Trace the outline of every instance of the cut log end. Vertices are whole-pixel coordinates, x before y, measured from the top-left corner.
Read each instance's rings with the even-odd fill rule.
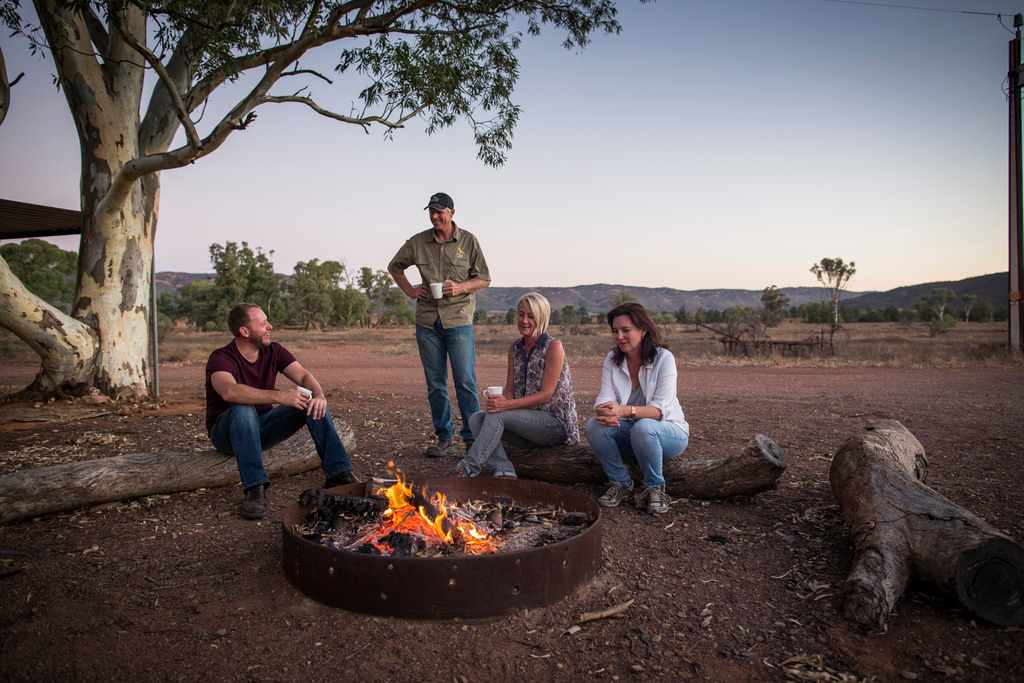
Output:
[[[864,630],[883,630],[892,607],[881,587],[875,582],[850,578],[845,584],[842,606],[843,615],[849,620]]]
[[[964,607],[979,618],[999,626],[1015,626],[1024,624],[1024,549],[1011,541],[1000,538],[994,538],[961,554],[956,571],[956,585],[957,595]]]
[[[775,441],[766,435],[760,433],[755,435],[754,440],[765,462],[774,467],[779,468],[780,472],[785,469],[784,454],[784,449],[778,445]]]

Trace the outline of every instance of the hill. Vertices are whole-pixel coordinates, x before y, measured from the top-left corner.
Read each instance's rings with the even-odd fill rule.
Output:
[[[652,288],[617,284],[600,283],[570,287],[490,287],[478,292],[478,307],[489,312],[503,312],[513,307],[519,296],[528,291],[540,291],[556,309],[569,305],[582,307],[593,313],[609,310],[611,302],[623,291],[627,291],[632,299],[655,311],[674,311],[682,307],[692,313],[699,308],[722,310],[736,306],[760,308],[761,290],[726,289],[679,290],[665,287]],[[1005,305],[1008,288],[1008,272],[1002,272],[968,278],[957,281],[943,281],[904,286],[884,292],[844,292],[842,298],[844,305],[865,309],[883,309],[890,306],[909,308],[936,288],[949,287],[961,297],[966,294],[976,294],[979,299],[987,300],[997,309]],[[156,274],[157,295],[167,290],[173,293],[192,281],[213,278],[213,274],[164,271]],[[822,287],[787,287],[779,289],[789,300],[791,306],[827,300],[827,294]],[[291,276],[278,275],[285,280]]]
[[[997,310],[1006,306],[1009,283],[1009,272],[1003,272],[972,277],[957,281],[940,281],[900,287],[884,292],[869,292],[843,301],[847,306],[865,309],[882,309],[892,306],[898,308],[910,308],[922,298],[927,297],[932,290],[945,287],[954,291],[960,299],[967,294],[974,294],[981,300],[987,300]]]
[[[724,289],[680,290],[664,287],[654,288],[604,283],[569,287],[490,287],[478,292],[478,307],[491,312],[504,311],[513,308],[519,296],[528,291],[537,291],[543,294],[556,309],[569,305],[586,308],[590,312],[606,311],[611,308],[611,303],[622,291],[627,291],[632,299],[655,311],[674,311],[682,307],[692,313],[699,308],[723,310],[736,306],[761,308],[761,290]],[[790,301],[790,305],[798,306],[805,303],[822,300],[825,296],[821,287],[789,287],[779,289]],[[844,293],[844,300],[862,293]]]

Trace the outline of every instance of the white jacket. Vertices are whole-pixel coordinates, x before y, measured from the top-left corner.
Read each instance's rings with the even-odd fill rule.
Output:
[[[641,366],[639,372],[639,383],[643,391],[647,406],[657,407],[662,412],[662,420],[677,424],[688,434],[688,425],[677,397],[677,370],[674,356],[668,349],[658,347],[656,356],[652,362]],[[611,401],[624,405],[628,401],[632,388],[626,357],[617,366],[614,362],[614,353],[610,351],[603,362],[601,387],[596,399],[594,406]]]

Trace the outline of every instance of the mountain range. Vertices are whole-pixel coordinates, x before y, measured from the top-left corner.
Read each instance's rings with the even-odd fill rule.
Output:
[[[585,308],[592,313],[608,310],[611,302],[625,290],[633,300],[654,311],[674,311],[682,307],[693,313],[699,308],[723,310],[735,306],[760,307],[761,290],[720,289],[681,290],[665,287],[646,287],[602,283],[565,287],[508,287],[492,286],[478,292],[478,307],[489,312],[502,312],[514,307],[519,296],[528,291],[540,291],[556,309],[569,305]],[[908,308],[935,289],[946,287],[960,295],[975,294],[979,299],[988,300],[996,310],[1006,305],[1009,279],[1007,272],[972,277],[957,281],[943,281],[904,286],[883,292],[842,292],[842,301],[848,306],[866,309],[883,309],[887,307]],[[168,291],[173,293],[191,281],[214,278],[213,274],[203,274],[163,271],[156,274],[157,294]],[[823,287],[785,287],[778,290],[789,299],[790,306],[827,300],[827,294]]]

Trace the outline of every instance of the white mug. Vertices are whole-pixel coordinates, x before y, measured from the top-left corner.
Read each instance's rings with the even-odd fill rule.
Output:
[[[490,397],[494,398],[502,396],[503,390],[503,386],[490,386],[485,389],[485,394]]]

